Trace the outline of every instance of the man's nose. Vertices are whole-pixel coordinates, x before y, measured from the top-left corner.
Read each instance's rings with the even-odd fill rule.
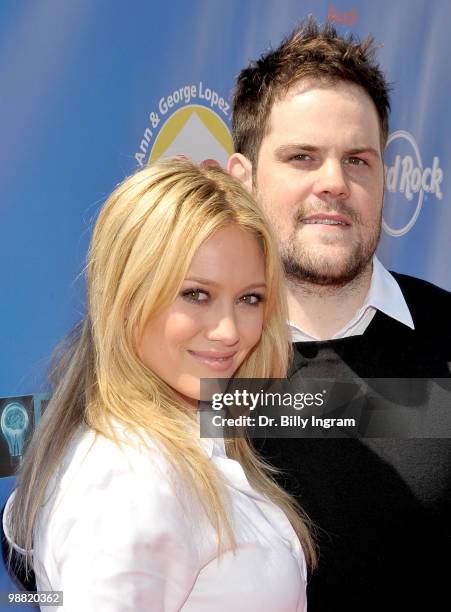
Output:
[[[343,165],[340,159],[327,159],[317,171],[317,175],[314,185],[314,191],[317,196],[322,199],[326,196],[336,199],[343,199],[349,197],[349,186]]]

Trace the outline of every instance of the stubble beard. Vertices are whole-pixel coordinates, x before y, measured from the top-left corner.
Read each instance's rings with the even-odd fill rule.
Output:
[[[278,237],[280,253],[288,281],[297,284],[301,283],[321,287],[338,288],[343,287],[357,280],[368,268],[378,245],[381,232],[382,210],[371,228],[371,233],[363,240],[355,240],[348,247],[341,249],[335,247],[336,241],[332,239],[329,252],[326,236],[322,244],[314,245],[303,242],[299,230],[302,225],[301,219],[316,212],[335,212],[344,214],[351,219],[353,225],[362,225],[361,217],[350,207],[342,204],[332,205],[323,203],[318,205],[318,211],[310,209],[307,211],[305,206],[301,206],[294,220],[294,228],[288,238],[281,241],[280,234],[277,230],[277,220],[273,220]]]

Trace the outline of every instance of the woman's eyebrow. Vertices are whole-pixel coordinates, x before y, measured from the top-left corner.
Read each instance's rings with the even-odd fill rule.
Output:
[[[206,279],[206,278],[190,276],[190,277],[185,278],[184,282],[197,282],[197,283],[209,286],[220,286],[220,283],[211,279]],[[260,282],[252,283],[244,288],[244,290],[260,288],[266,288],[267,284],[263,281]]]

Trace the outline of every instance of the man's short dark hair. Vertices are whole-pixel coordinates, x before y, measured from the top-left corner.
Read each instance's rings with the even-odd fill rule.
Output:
[[[311,15],[294,30],[290,36],[283,40],[278,48],[267,52],[240,72],[237,79],[233,100],[232,132],[236,152],[242,153],[256,166],[258,155],[262,140],[268,129],[269,117],[274,102],[285,94],[297,82],[305,79],[315,81],[325,85],[340,82],[352,83],[361,86],[369,96],[375,105],[379,119],[382,149],[388,137],[388,119],[390,110],[389,87],[381,70],[374,59],[377,48],[371,35],[361,42],[351,34],[346,37],[339,36],[334,26],[328,23],[321,27]]]

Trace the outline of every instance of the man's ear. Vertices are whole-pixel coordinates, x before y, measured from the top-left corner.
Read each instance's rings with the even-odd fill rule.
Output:
[[[228,173],[234,177],[238,179],[243,183],[250,193],[252,193],[253,187],[252,164],[250,160],[243,155],[239,153],[235,153],[231,155],[228,161],[227,168]]]

